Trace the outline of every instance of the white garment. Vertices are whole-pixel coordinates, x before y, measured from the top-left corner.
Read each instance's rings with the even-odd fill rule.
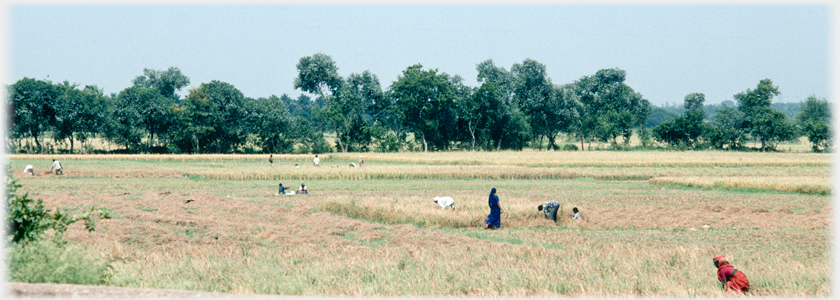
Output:
[[[34,169],[32,165],[26,165],[25,169],[24,169],[23,173],[31,174],[34,175]]]
[[[582,219],[581,215],[579,214],[581,213],[576,213],[570,218],[575,219]]]
[[[314,165],[318,166],[320,161],[318,157],[315,157],[313,161],[314,163]]]
[[[61,170],[61,166],[59,162],[59,161],[55,160],[57,161],[53,161],[52,168],[53,169],[57,170]]]
[[[455,200],[450,197],[435,197],[434,200],[437,204],[441,206],[441,209],[445,209],[447,207],[451,207],[452,209],[456,208],[454,206],[454,201]]]

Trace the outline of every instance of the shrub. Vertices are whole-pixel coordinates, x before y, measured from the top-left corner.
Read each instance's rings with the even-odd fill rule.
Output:
[[[9,246],[8,257],[8,280],[14,282],[43,283],[61,283],[93,285],[106,283],[110,279],[111,269],[110,262],[94,255],[79,245],[69,244],[54,239],[50,240],[41,240],[19,243],[14,243]]]

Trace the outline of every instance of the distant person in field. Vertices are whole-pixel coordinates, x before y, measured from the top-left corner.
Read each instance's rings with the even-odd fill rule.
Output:
[[[316,153],[314,160],[313,159],[314,166],[319,166],[319,163],[320,161],[317,154]]]
[[[444,209],[448,207],[452,208],[454,211],[455,207],[454,205],[454,201],[455,200],[450,197],[434,197],[434,202],[441,206],[441,209]]]
[[[271,167],[273,167],[273,154],[270,154],[269,161]]]
[[[572,212],[574,214],[570,215],[571,220],[572,219],[582,219],[582,217],[577,207],[573,207]]]
[[[300,194],[308,194],[308,191],[306,185],[302,183],[300,188],[299,189],[297,193]]]
[[[732,290],[743,293],[748,292],[750,284],[745,274],[741,271],[734,268],[723,255],[717,255],[713,257],[714,266],[718,268],[717,273],[717,277],[722,284],[722,288],[727,291]]]
[[[502,209],[499,204],[499,199],[496,193],[496,188],[492,188],[489,197],[488,204],[490,208],[490,214],[485,222],[486,226],[486,229],[499,229],[500,227]]]
[[[283,195],[287,189],[287,188],[282,185],[282,183],[280,183],[278,189],[278,194]]]
[[[359,167],[363,167],[364,165],[364,161],[362,157],[360,155],[359,160]]]
[[[57,161],[54,159],[53,158],[53,163],[51,169],[49,170],[55,170],[55,174],[58,175],[63,175],[62,167],[59,161]]]
[[[23,173],[28,174],[32,176],[34,176],[34,167],[31,165],[26,165],[24,169]]]
[[[557,220],[557,214],[560,204],[556,201],[552,200],[552,201],[545,202],[544,204],[538,206],[538,211],[543,211],[544,213],[545,218],[554,221],[556,224]]]

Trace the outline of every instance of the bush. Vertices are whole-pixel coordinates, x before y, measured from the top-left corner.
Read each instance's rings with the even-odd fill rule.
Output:
[[[108,281],[112,273],[110,262],[96,256],[80,246],[65,243],[53,240],[40,240],[22,243],[13,243],[9,246],[8,257],[8,280],[12,282],[45,283],[62,283],[91,285],[104,284]]]

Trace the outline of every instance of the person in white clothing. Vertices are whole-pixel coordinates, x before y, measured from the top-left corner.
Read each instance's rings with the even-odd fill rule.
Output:
[[[55,174],[58,175],[63,175],[63,173],[62,168],[60,163],[54,159],[53,158],[53,163],[51,169],[51,170],[55,170]]]
[[[314,160],[313,159],[314,166],[319,166],[319,163],[320,161],[317,154],[316,153]]]
[[[573,207],[572,211],[573,213],[573,215],[570,215],[570,218],[573,219],[582,219],[582,217],[577,207]]]
[[[32,165],[26,165],[25,169],[24,169],[23,173],[28,174],[32,176],[34,176],[34,169]]]
[[[454,201],[455,200],[450,197],[435,197],[434,200],[440,207],[441,205],[441,209],[445,209],[447,207],[451,207],[454,211],[455,207],[454,205]]]

